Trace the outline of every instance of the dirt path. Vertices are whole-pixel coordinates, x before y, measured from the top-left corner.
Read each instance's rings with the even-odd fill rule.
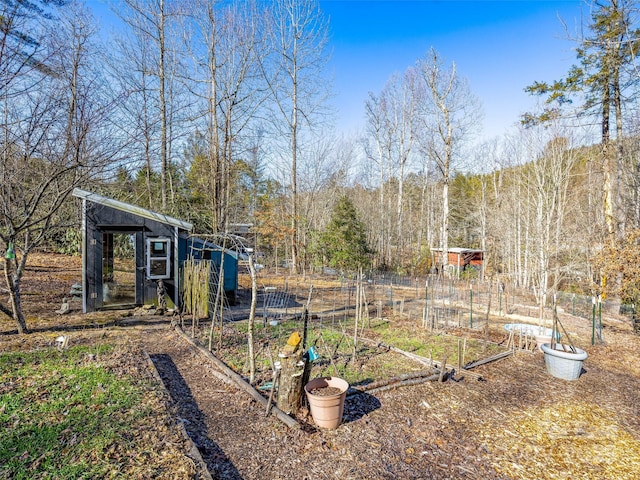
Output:
[[[284,427],[271,417],[265,419],[261,408],[238,389],[223,382],[216,377],[206,359],[171,330],[144,337],[145,346],[171,395],[187,431],[200,451],[213,477],[229,479],[272,478],[297,478],[281,475],[277,472],[294,471],[296,466],[295,457],[290,436]],[[269,432],[269,442],[278,452],[277,458],[270,458],[268,453],[252,443],[252,436],[258,432]]]

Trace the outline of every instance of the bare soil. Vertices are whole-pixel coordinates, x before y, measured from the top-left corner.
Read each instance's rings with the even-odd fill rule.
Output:
[[[341,393],[343,391],[342,390],[336,387],[323,387],[319,388],[315,388],[309,391],[312,395],[321,396],[333,396]]]
[[[54,314],[73,283],[80,281],[80,258],[49,254],[33,256],[23,282],[23,304],[32,333],[18,337],[10,319],[0,319],[0,350],[51,348],[60,331],[68,333],[71,343],[119,343],[135,351],[147,351],[171,396],[167,412],[178,418],[197,447],[213,479],[485,479],[531,478],[636,479],[640,470],[640,359],[640,338],[633,333],[630,325],[618,319],[604,318],[605,345],[592,346],[581,336],[579,346],[589,353],[582,376],[576,381],[563,381],[548,375],[541,352],[524,352],[474,369],[483,379],[458,374],[454,381],[425,383],[372,394],[364,393],[347,397],[343,422],[336,430],[318,430],[303,413],[299,418],[302,428],[289,429],[240,389],[220,380],[213,366],[173,330],[170,318],[134,312],[105,312],[83,315],[78,300],[73,300],[70,314],[62,316]],[[141,355],[123,356],[124,361],[137,362]],[[133,371],[150,367],[141,364],[127,366]]]

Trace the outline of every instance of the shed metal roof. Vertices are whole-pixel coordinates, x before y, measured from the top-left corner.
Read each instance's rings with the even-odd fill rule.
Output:
[[[86,191],[75,187],[72,193],[73,196],[101,205],[113,208],[125,212],[172,226],[188,231],[192,231],[193,227],[191,223],[176,219],[166,215],[110,198],[91,192]]]
[[[446,250],[450,253],[483,253],[484,251],[485,250],[475,249],[465,248],[455,247],[451,247]],[[444,249],[440,248],[431,248],[432,252],[433,251],[441,252]]]

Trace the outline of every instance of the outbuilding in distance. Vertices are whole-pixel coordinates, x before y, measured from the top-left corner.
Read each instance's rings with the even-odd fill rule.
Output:
[[[158,297],[158,283],[162,285],[170,302],[169,306],[181,306],[180,270],[196,244],[200,247],[203,241],[189,235],[193,228],[192,224],[169,216],[90,192],[76,188],[72,195],[82,200],[82,305],[85,313],[108,308],[123,308],[157,303]],[[237,286],[237,255],[232,251],[224,250],[224,289],[228,296],[234,297]],[[222,248],[218,247],[220,253],[208,256],[219,267],[222,256]]]
[[[484,274],[484,250],[454,247],[447,249],[447,262],[448,272],[452,276],[459,278],[463,271],[473,269],[477,270],[479,278],[483,278]],[[434,256],[432,265],[438,265],[442,254],[443,248],[432,248],[431,251]]]

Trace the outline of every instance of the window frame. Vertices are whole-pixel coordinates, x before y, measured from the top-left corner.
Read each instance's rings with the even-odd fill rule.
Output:
[[[171,239],[167,237],[148,237],[146,240],[146,275],[148,279],[156,280],[159,279],[167,279],[171,277]],[[163,262],[166,266],[165,272],[161,274],[152,274],[152,262]],[[155,243],[161,243],[165,244],[165,253],[160,255],[153,253],[152,246]]]

